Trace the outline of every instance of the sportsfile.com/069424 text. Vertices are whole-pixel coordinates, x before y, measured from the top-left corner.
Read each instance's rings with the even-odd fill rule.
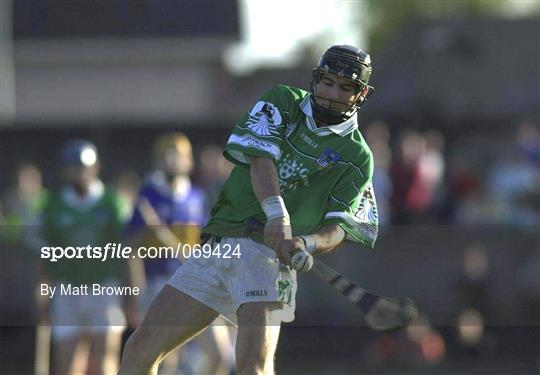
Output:
[[[207,258],[214,257],[226,259],[236,258],[240,258],[241,254],[240,245],[232,246],[228,244],[217,244],[211,245],[207,243],[203,244],[188,244],[178,243],[177,247],[167,246],[141,246],[134,249],[129,246],[125,246],[120,243],[108,243],[104,246],[94,246],[90,245],[82,246],[46,246],[41,248],[41,259],[47,259],[51,262],[56,262],[62,259],[99,259],[103,262],[109,259],[117,259],[140,258],[152,259],[179,258],[187,259],[192,257],[195,258]]]

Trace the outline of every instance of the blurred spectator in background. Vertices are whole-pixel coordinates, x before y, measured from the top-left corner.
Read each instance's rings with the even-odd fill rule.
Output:
[[[103,286],[130,286],[127,263],[125,259],[70,259],[62,258],[55,262],[45,261],[40,264],[40,276],[37,287],[38,305],[38,323],[47,325],[50,316],[53,340],[54,374],[83,374],[89,365],[95,366],[94,370],[99,373],[110,374],[117,372],[122,332],[125,324],[125,317],[122,311],[122,297],[118,295],[95,295],[81,291],[66,295],[60,293],[60,285],[82,286],[97,283]],[[105,186],[98,177],[100,167],[96,148],[91,142],[84,140],[71,140],[60,149],[60,161],[63,167],[65,186],[51,196],[44,208],[41,219],[43,237],[48,246],[96,246],[103,247],[108,243],[119,244],[123,228],[122,205],[118,195]],[[54,298],[40,295],[41,283],[58,288]],[[127,297],[125,309],[128,316],[133,312],[135,300]],[[50,313],[48,304],[50,300]]]
[[[5,225],[3,233],[3,240],[12,244],[22,245],[27,247],[32,245],[24,240],[27,239],[23,234],[31,226],[36,224],[39,215],[48,198],[48,191],[43,187],[41,173],[37,167],[32,163],[24,162],[16,170],[15,184],[4,193],[1,200],[4,208],[4,221]]]
[[[515,225],[538,225],[540,220],[540,132],[538,124],[531,122],[524,122],[518,126],[514,142],[510,150],[499,153],[499,158],[489,174],[489,190],[493,200],[497,207],[498,218],[499,223]]]
[[[472,159],[463,153],[455,150],[448,160],[448,183],[447,208],[450,221],[456,224],[470,225],[483,224],[487,224],[494,218],[496,208],[494,203],[491,199],[483,177],[483,171],[486,167],[477,159]]]
[[[443,134],[437,130],[429,130],[424,133],[424,137],[426,142],[426,148],[420,157],[417,174],[417,184],[419,185],[416,200],[421,208],[429,215],[431,220],[437,221],[442,207],[445,195],[444,184],[446,165],[444,156],[445,146],[445,142]]]
[[[211,208],[217,200],[221,188],[231,172],[235,164],[233,164],[223,157],[222,147],[214,144],[203,147],[200,153],[200,167],[199,180],[207,195],[207,211],[210,215]]]
[[[393,187],[392,198],[392,220],[394,224],[406,224],[410,222],[412,213],[408,201],[409,193],[414,183],[420,157],[425,149],[425,140],[418,131],[408,130],[400,136],[398,150],[393,159],[390,172]]]
[[[14,183],[2,196],[3,218],[0,222],[0,249],[2,262],[5,266],[0,274],[0,298],[4,301],[10,301],[3,304],[1,313],[3,317],[13,317],[15,321],[21,318],[32,322],[33,318],[31,306],[34,302],[35,273],[33,272],[36,267],[35,256],[41,244],[38,227],[39,217],[44,206],[47,202],[49,194],[42,184],[41,173],[35,165],[26,161],[16,168]]]
[[[540,126],[537,121],[531,120],[523,121],[519,127],[518,126],[517,139],[518,147],[522,155],[527,159],[529,163],[533,165],[540,169]]]
[[[203,191],[191,183],[190,174],[193,169],[193,156],[191,142],[182,132],[161,134],[154,143],[153,154],[155,169],[147,175],[137,196],[133,215],[127,228],[127,235],[136,246],[170,246],[176,249],[179,243],[189,245],[181,248],[189,250],[180,255],[191,256],[190,249],[199,242],[201,226],[206,223],[207,215],[206,197]],[[229,334],[224,322],[213,326],[197,338],[196,345],[203,348],[204,354],[192,346],[184,348],[179,359],[179,353],[171,353],[160,365],[160,373],[175,374],[178,365],[184,371],[192,371],[203,374],[228,374],[234,361]],[[143,260],[146,279],[146,291],[142,297],[143,311],[148,309],[152,301],[170,277],[181,264],[180,259],[161,257]],[[172,233],[168,240],[158,232],[163,224],[169,226]],[[198,353],[188,360],[186,352]],[[218,167],[214,166],[217,177],[219,172]],[[206,358],[202,361],[196,359],[202,356]]]
[[[31,307],[34,301],[33,294],[35,283],[33,272],[20,272],[25,269],[35,270],[35,252],[41,245],[38,227],[40,213],[47,201],[49,194],[42,184],[41,171],[33,164],[25,161],[16,168],[14,183],[1,197],[4,218],[0,230],[0,250],[2,254],[2,262],[5,266],[0,275],[1,288],[0,297],[4,300],[9,300],[2,309],[2,314],[9,316],[27,317],[29,321],[33,320]]]
[[[490,306],[489,281],[489,258],[485,246],[481,244],[473,244],[465,249],[463,255],[463,271],[454,286],[454,305],[456,309],[454,318],[458,342],[466,351],[473,352],[478,352],[483,341],[486,319],[493,318],[488,314],[494,309]]]
[[[385,225],[389,224],[391,220],[391,202],[393,186],[390,176],[390,166],[392,157],[392,153],[390,147],[390,132],[387,124],[383,122],[378,121],[368,124],[366,131],[366,140],[371,149],[374,156],[375,166],[373,176],[373,183],[375,194],[377,198],[377,205],[379,216],[379,223]]]
[[[442,198],[442,184],[444,175],[445,163],[443,158],[444,144],[444,140],[442,135],[439,131],[430,130],[419,136],[424,139],[419,141],[419,146],[413,180],[410,188],[407,193],[406,200],[407,211],[413,215],[415,222],[437,222],[438,209]]]
[[[444,138],[440,132],[430,129],[423,134],[416,131],[409,131],[401,137],[399,152],[391,168],[391,175],[394,188],[392,198],[393,207],[395,211],[394,220],[395,224],[416,223],[429,223],[438,222],[444,195],[443,186],[445,170],[444,151]]]

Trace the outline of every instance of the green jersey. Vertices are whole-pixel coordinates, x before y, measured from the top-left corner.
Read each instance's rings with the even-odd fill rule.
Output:
[[[95,182],[90,190],[89,196],[83,202],[78,198],[71,187],[67,187],[51,196],[42,213],[42,230],[44,239],[48,246],[71,247],[82,246],[103,247],[108,243],[120,243],[123,227],[122,203],[119,197],[100,182]],[[48,274],[52,280],[65,282],[80,283],[98,282],[109,280],[120,280],[123,276],[123,260],[117,259],[108,259],[104,261],[98,258],[90,258],[59,259],[56,263],[47,261],[46,268]]]
[[[290,216],[294,236],[312,233],[322,226],[330,224],[338,224],[344,229],[349,240],[373,247],[377,236],[378,221],[376,203],[372,185],[372,178],[374,165],[372,153],[358,129],[356,115],[341,124],[318,128],[313,117],[309,92],[279,84],[267,92],[241,120],[234,128],[225,149],[224,156],[237,165],[224,185],[212,212],[212,218],[202,232],[229,237],[244,237],[244,221],[252,216],[264,222],[265,215],[252,189],[249,166],[251,155],[273,159],[277,168],[281,193]]]

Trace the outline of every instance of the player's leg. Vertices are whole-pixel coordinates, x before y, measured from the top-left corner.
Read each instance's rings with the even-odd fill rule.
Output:
[[[104,374],[117,374],[120,355],[120,350],[122,335],[121,331],[108,329],[92,335],[92,358],[97,367],[97,373]]]
[[[126,320],[122,308],[122,301],[120,296],[103,294],[104,295],[86,296],[82,296],[79,302],[81,307],[86,313],[86,324],[85,331],[87,332],[91,347],[89,359],[89,369],[91,373],[100,374],[114,374],[118,371],[122,334],[125,328]],[[120,286],[118,282],[111,280],[102,281],[102,285],[114,287]]]
[[[282,309],[282,304],[278,302],[253,302],[244,304],[237,310],[238,321],[239,327],[236,348],[236,354],[237,370],[240,375],[245,374],[274,374],[274,357],[279,335],[281,321],[275,316],[274,311]]]
[[[196,373],[207,374],[228,375],[234,367],[234,349],[232,346],[232,342],[229,331],[224,319],[218,317],[210,327],[203,333],[197,337],[195,343],[199,345],[205,360],[199,362],[202,364],[195,369]]]
[[[273,250],[248,238],[224,238],[221,243],[224,249],[227,245],[233,249],[237,248],[242,252],[239,257],[231,260],[221,259],[220,266],[223,281],[230,293],[236,308],[236,318],[239,325],[236,346],[236,361],[238,374],[273,374],[274,355],[278,340],[281,321],[292,321],[294,314],[296,283],[296,274],[286,267],[280,265]]]
[[[139,300],[141,304],[140,309],[146,314],[153,301],[167,282],[167,278],[164,276],[148,275],[146,282],[146,290]],[[159,365],[159,375],[174,375],[177,371],[179,355],[177,350],[169,353]]]
[[[90,348],[87,338],[81,335],[71,335],[56,339],[54,339],[52,347],[54,355],[53,368],[53,373],[58,375],[79,374],[84,374],[88,364],[88,356]],[[68,329],[72,327],[64,327]]]
[[[158,371],[160,375],[173,375],[177,374],[177,370],[179,363],[179,351],[177,350],[172,350],[169,354],[165,356],[163,360],[160,363],[159,367],[159,371]]]
[[[217,365],[216,368],[216,372],[220,371],[225,374],[229,374],[234,369],[235,363],[235,349],[231,335],[231,325],[222,318],[218,318],[216,323],[211,328],[210,332],[216,347],[217,352],[215,352]],[[235,331],[235,338],[236,336],[236,329]]]
[[[159,363],[169,352],[190,339],[212,322],[219,315],[216,311],[186,294],[169,285],[165,285],[152,304],[142,323],[128,340],[125,347],[119,373],[128,375],[143,374],[156,374]]]
[[[52,322],[51,331],[52,340],[51,351],[53,362],[53,373],[61,375],[66,374],[84,374],[88,365],[88,356],[90,349],[85,323],[83,317],[83,309],[80,302],[83,296],[77,296],[61,295],[54,298],[51,307],[51,318]]]

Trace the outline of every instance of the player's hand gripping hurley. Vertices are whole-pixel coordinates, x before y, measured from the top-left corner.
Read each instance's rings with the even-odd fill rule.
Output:
[[[332,286],[362,311],[368,326],[373,329],[379,331],[390,331],[405,327],[418,316],[418,310],[414,301],[409,298],[404,297],[398,298],[390,298],[376,295],[367,291],[361,287],[356,285],[338,272],[315,257],[312,270],[318,277]],[[257,233],[262,234],[264,230],[264,225],[256,219],[252,218],[246,221],[246,235],[251,236]]]

